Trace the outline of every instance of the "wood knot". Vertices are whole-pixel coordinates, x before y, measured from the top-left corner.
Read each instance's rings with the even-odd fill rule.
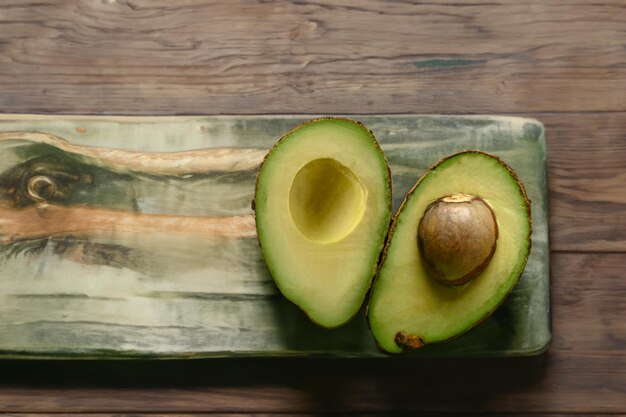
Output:
[[[289,39],[293,41],[294,40],[312,38],[314,34],[318,31],[319,26],[317,22],[312,20],[307,21],[302,23],[296,26],[289,31]]]

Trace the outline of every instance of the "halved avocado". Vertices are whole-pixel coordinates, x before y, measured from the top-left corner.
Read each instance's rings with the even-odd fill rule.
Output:
[[[367,313],[371,330],[379,346],[387,352],[396,353],[455,338],[475,326],[491,314],[504,300],[513,288],[526,265],[531,245],[531,219],[530,204],[523,186],[511,168],[495,156],[476,151],[465,151],[443,159],[421,177],[408,194],[393,221],[377,277],[374,283]]]
[[[357,313],[370,287],[384,243],[391,215],[391,178],[388,164],[373,134],[360,123],[343,118],[321,118],[304,123],[288,133],[271,149],[263,163],[257,181],[255,199],[256,224],[259,241],[268,267],[280,291],[307,314],[311,320],[324,327],[332,328],[343,325]]]

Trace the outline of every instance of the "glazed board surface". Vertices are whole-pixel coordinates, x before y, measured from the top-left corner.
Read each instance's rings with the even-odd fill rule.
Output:
[[[377,350],[362,312],[344,328],[326,331],[312,324],[297,307],[285,300],[277,291],[267,271],[251,225],[251,209],[258,158],[284,133],[311,116],[210,116],[137,118],[129,117],[5,115],[0,120],[0,131],[7,139],[0,141],[0,176],[6,189],[6,173],[30,160],[52,158],[89,173],[89,179],[75,189],[64,216],[47,217],[72,222],[67,216],[91,216],[92,210],[129,216],[140,214],[180,218],[228,218],[243,225],[236,233],[203,228],[152,227],[126,230],[121,226],[113,231],[61,234],[40,214],[37,225],[56,234],[3,243],[0,249],[0,353],[5,357],[134,358],[313,355],[349,357],[386,356]],[[454,116],[353,116],[375,133],[389,161],[393,177],[394,211],[418,177],[445,155],[465,149],[479,149],[499,156],[517,172],[532,202],[533,224],[532,252],[522,278],[504,305],[490,318],[465,335],[445,345],[429,346],[411,354],[417,356],[500,356],[537,354],[546,348],[550,340],[549,261],[544,128],[534,120],[510,117]],[[233,148],[247,163],[229,163],[217,169],[175,174],[132,169],[81,151],[91,147],[116,148],[141,153],[194,151],[209,148]],[[57,136],[78,147],[69,150],[29,140],[27,135],[13,135],[2,132],[37,132]],[[13,232],[14,213],[25,214],[22,208],[0,212],[0,238]]]

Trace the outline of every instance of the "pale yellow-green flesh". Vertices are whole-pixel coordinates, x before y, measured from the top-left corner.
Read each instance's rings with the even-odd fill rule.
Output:
[[[508,170],[495,159],[481,153],[463,153],[445,160],[424,177],[406,203],[399,216],[378,278],[375,283],[368,310],[370,325],[376,340],[383,349],[390,352],[403,351],[393,340],[398,332],[403,332],[408,336],[420,337],[426,344],[447,340],[471,328],[497,307],[512,288],[525,265],[529,249],[530,220],[522,190]],[[495,254],[486,269],[474,280],[462,286],[445,286],[426,275],[419,252],[416,238],[419,221],[424,211],[430,203],[443,196],[457,193],[471,194],[480,197],[488,203],[494,212],[498,226],[499,234]]]
[[[371,133],[361,126],[346,120],[325,119],[303,126],[290,134],[272,150],[261,171],[257,187],[256,202],[257,231],[266,261],[274,279],[283,294],[302,309],[314,322],[326,327],[334,327],[344,324],[359,310],[371,282],[390,218],[390,188],[386,162]]]
[[[300,169],[293,180],[289,193],[289,212],[294,224],[302,234],[310,239],[324,243],[330,243],[341,239],[351,232],[362,219],[366,208],[367,190],[351,170],[344,166],[334,159],[327,158],[313,160]]]

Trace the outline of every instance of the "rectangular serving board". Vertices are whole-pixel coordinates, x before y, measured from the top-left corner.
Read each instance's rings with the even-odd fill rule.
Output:
[[[329,331],[312,324],[300,310],[279,294],[268,272],[254,235],[196,233],[172,227],[132,233],[107,223],[114,231],[58,234],[68,224],[81,224],[93,209],[125,216],[140,213],[177,216],[250,218],[257,166],[241,163],[184,176],[129,170],[74,150],[94,147],[123,149],[141,153],[189,151],[224,147],[263,154],[286,132],[312,116],[229,116],[135,117],[6,115],[0,118],[0,179],[5,201],[11,171],[36,161],[51,161],[87,172],[70,202],[63,206],[65,217],[28,207],[0,210],[0,355],[6,358],[194,358],[245,356],[295,356],[384,357],[375,345],[362,310],[346,327]],[[442,157],[466,149],[478,149],[497,155],[515,170],[525,186],[532,203],[533,229],[531,254],[522,277],[505,303],[486,321],[454,341],[417,350],[408,357],[520,356],[540,354],[550,345],[549,254],[544,127],[535,120],[514,117],[466,116],[369,115],[355,117],[375,133],[390,163],[393,178],[394,212],[416,180]],[[77,146],[68,150],[30,140],[28,135],[5,132],[36,132],[57,136]],[[23,234],[16,233],[17,218],[31,210],[36,219]]]

